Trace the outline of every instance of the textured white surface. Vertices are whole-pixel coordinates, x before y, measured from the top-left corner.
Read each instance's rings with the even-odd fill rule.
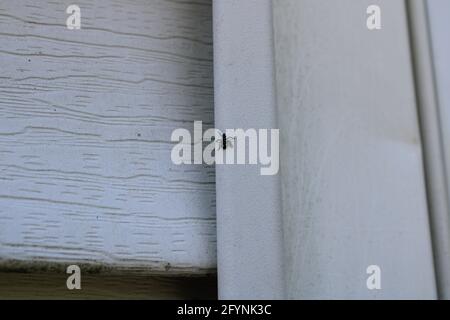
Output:
[[[450,28],[450,1],[442,0],[428,0],[429,21],[431,26],[431,35],[433,47],[433,54],[435,69],[435,73],[437,80],[437,91],[439,100],[441,125],[443,131],[444,141],[444,150],[446,154],[446,159],[447,167],[450,168],[450,90],[447,89],[450,87],[450,39],[448,35]],[[447,170],[447,181],[450,181],[450,170]]]
[[[440,293],[443,298],[450,299],[450,230],[449,205],[450,193],[448,184],[450,180],[450,92],[449,88],[450,84],[450,39],[449,35],[450,25],[450,1],[440,0],[428,0],[428,21],[430,25],[430,31],[432,46],[432,58],[435,68],[434,72],[436,88],[437,100],[437,109],[434,121],[431,125],[442,137],[442,144],[435,147],[442,148],[442,152],[436,152],[435,155],[443,155],[444,169],[439,172],[441,179],[446,180],[446,187],[435,186],[441,190],[431,190],[431,192],[438,193],[446,200],[445,205],[440,218],[436,217],[435,230],[435,239],[436,261],[440,263],[440,268],[438,276]],[[442,172],[446,170],[446,174]],[[426,111],[431,109],[426,108]]]
[[[281,130],[281,163],[286,261],[286,290],[289,298],[361,298],[366,299],[419,298],[436,299],[436,292],[424,179],[422,154],[412,73],[405,4],[402,0],[355,1],[351,0],[276,0],[274,5],[279,118]],[[366,7],[375,3],[382,8],[382,31],[369,31],[366,27]],[[380,265],[382,272],[382,290],[369,291],[366,286],[366,268],[370,265]]]
[[[281,242],[281,207],[279,189],[279,176],[261,176],[259,165],[216,165],[218,262],[219,297],[226,299],[274,299],[283,297],[282,266],[283,262]],[[213,8],[214,26],[214,53],[215,117],[216,127],[221,130],[239,128],[245,129],[254,128],[277,128],[275,118],[276,114],[273,58],[272,13],[271,0],[215,0]]]
[[[431,26],[431,35],[433,47],[433,54],[435,69],[436,69],[435,73],[437,80],[437,90],[439,101],[441,121],[444,138],[444,150],[447,154],[446,157],[447,167],[450,168],[450,90],[448,90],[450,83],[450,40],[448,34],[450,27],[450,1],[442,0],[428,0],[429,21]],[[447,170],[448,177],[447,180],[450,181],[450,171]]]
[[[176,269],[194,272],[216,268],[216,256],[214,167],[173,165],[170,159],[172,129],[181,127],[192,130],[193,120],[203,120],[206,127],[213,123],[212,42],[211,28],[212,9],[210,0],[188,1],[147,0],[131,1],[116,0],[76,1],[81,9],[81,30],[71,31],[66,28],[66,8],[73,1],[43,1],[20,0],[0,2],[0,259],[18,259],[26,261],[63,261],[90,262],[166,271]]]

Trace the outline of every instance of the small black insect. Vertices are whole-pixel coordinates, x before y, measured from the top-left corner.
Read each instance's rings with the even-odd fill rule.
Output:
[[[219,144],[219,149],[221,149],[226,150],[228,146],[229,147],[233,147],[233,145],[232,141],[233,141],[237,138],[235,137],[227,137],[225,133],[223,133],[222,136],[222,138],[217,140],[217,141]]]
[[[223,150],[226,150],[227,144],[227,138],[225,133],[223,133],[222,136],[222,146]]]

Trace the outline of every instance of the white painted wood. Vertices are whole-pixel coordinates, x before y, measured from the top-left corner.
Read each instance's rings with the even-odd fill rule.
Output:
[[[450,295],[450,243],[448,189],[445,168],[445,153],[442,142],[442,132],[439,111],[435,72],[433,62],[429,23],[427,13],[426,1],[420,0],[411,0],[408,4],[414,65],[415,69],[416,88],[420,120],[425,154],[424,158],[431,224],[438,292],[440,298],[449,299]]]
[[[429,130],[436,130],[436,134],[440,135],[439,144],[432,145],[439,150],[430,154],[439,156],[438,160],[443,161],[440,165],[440,171],[436,171],[436,176],[441,179],[431,191],[442,199],[443,209],[435,216],[435,254],[436,264],[439,268],[438,273],[438,286],[440,289],[440,296],[446,299],[450,299],[450,222],[449,217],[450,213],[449,208],[450,191],[448,187],[450,180],[450,92],[448,89],[450,86],[450,39],[448,35],[450,28],[450,2],[445,0],[428,0],[426,2],[428,9],[428,21],[430,28],[430,33],[431,39],[432,47],[431,57],[433,61],[427,63],[434,64],[434,73],[432,75],[435,79],[431,80],[435,85],[432,89],[432,95],[437,94],[436,98],[435,106],[431,107],[424,105],[423,112],[434,112],[432,120],[429,126]],[[423,81],[430,81],[430,79],[423,78]],[[429,64],[428,68],[432,68],[433,66]]]
[[[219,299],[278,299],[283,297],[283,267],[282,244],[281,210],[279,176],[260,176],[260,165],[216,165],[218,263]],[[214,23],[214,51],[215,117],[216,127],[223,131],[227,129],[266,129],[277,128],[276,119],[276,111],[271,0],[215,0],[213,9]]]
[[[450,86],[450,41],[448,37],[448,31],[450,28],[450,2],[445,0],[427,0],[430,29],[433,52],[433,61],[435,68],[435,73],[439,106],[439,113],[444,142],[443,148],[446,155],[446,162],[448,167],[450,167],[450,142],[450,91],[446,89]],[[446,179],[450,182],[450,176]],[[450,175],[450,173],[447,169],[447,174]]]
[[[348,298],[352,299],[437,298],[424,178],[421,141],[418,122],[405,2],[401,0],[339,0],[276,0],[274,5],[279,118],[281,130],[281,162],[283,211],[285,242],[286,289],[288,298]],[[382,30],[370,32],[366,26],[366,8],[374,3],[382,8]],[[378,265],[381,269],[381,290],[369,290],[366,286],[366,270],[369,265]]]
[[[433,61],[435,68],[435,73],[439,106],[439,113],[444,142],[443,148],[446,155],[446,164],[450,169],[450,90],[448,90],[450,83],[450,41],[448,35],[448,30],[450,30],[450,2],[445,0],[427,0],[432,46]],[[447,180],[450,181],[450,171],[447,169]]]
[[[45,1],[19,0],[0,2],[0,265],[8,260],[61,262],[72,261],[162,271],[206,272],[216,267],[215,196],[215,167],[197,166],[175,166],[170,159],[172,129],[181,128],[192,130],[193,120],[203,120],[205,126],[213,125],[213,100],[211,18],[211,1],[124,0],[76,0],[81,9],[81,30],[67,30],[65,9],[75,1]]]

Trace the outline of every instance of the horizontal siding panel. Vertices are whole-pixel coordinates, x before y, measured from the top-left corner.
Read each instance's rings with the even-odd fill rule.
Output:
[[[63,262],[68,261],[96,263],[154,270],[203,272],[216,268],[215,203],[215,167],[173,165],[170,158],[172,129],[178,128],[192,130],[193,120],[203,120],[205,127],[213,124],[213,105],[211,3],[207,0],[193,2],[156,0],[124,1],[120,0],[76,1],[81,9],[81,30],[67,30],[66,24],[68,1],[18,1],[3,1],[0,5],[0,59],[2,68],[0,84],[0,259],[6,267],[8,260]]]

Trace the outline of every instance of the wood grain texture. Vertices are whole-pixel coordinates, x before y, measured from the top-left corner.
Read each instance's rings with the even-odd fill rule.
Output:
[[[68,16],[64,10],[74,1],[20,1],[2,1],[0,8],[0,263],[12,260],[25,261],[99,263],[107,265],[167,272],[209,272],[216,264],[215,205],[215,176],[213,167],[199,166],[176,166],[170,161],[171,133],[176,127],[192,130],[193,120],[203,120],[205,127],[213,124],[212,44],[211,35],[211,4],[209,0],[187,1],[155,0],[123,0],[75,1],[81,8],[81,30],[68,30],[65,24]]]

